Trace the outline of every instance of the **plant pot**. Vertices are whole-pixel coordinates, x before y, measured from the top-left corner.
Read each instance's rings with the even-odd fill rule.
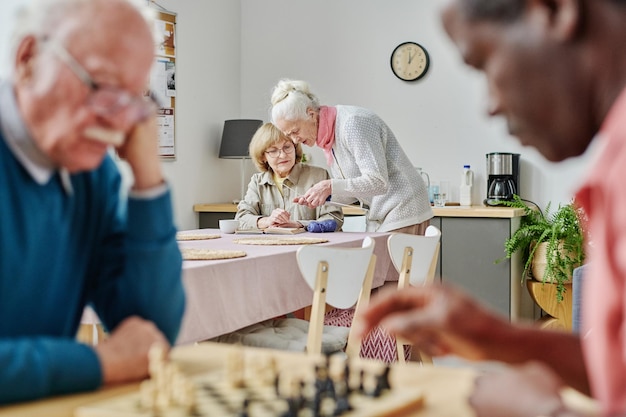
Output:
[[[547,262],[546,258],[548,245],[547,241],[542,243],[538,244],[535,250],[531,267],[531,277],[537,281],[544,282],[544,277],[547,266]],[[553,277],[545,280],[546,283],[554,283],[556,282]],[[561,242],[556,249],[558,251],[564,251]],[[571,251],[566,251],[565,254],[567,256],[572,257],[573,255]],[[572,276],[568,280],[563,283],[568,284],[572,282]]]

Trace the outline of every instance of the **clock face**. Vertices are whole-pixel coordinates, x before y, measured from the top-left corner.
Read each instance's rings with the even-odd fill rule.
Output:
[[[391,54],[391,68],[394,74],[400,79],[406,81],[414,81],[424,76],[428,70],[429,64],[429,57],[427,51],[420,45],[414,42],[406,42],[397,46]]]

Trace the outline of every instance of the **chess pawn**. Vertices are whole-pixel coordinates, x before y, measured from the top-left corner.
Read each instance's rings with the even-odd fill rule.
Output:
[[[154,409],[156,405],[156,401],[157,391],[155,382],[151,380],[143,380],[140,385],[140,404],[141,408],[146,409]]]
[[[242,349],[238,347],[234,347],[232,351],[229,353],[226,366],[227,379],[232,387],[236,387],[241,388],[245,386],[244,375],[244,354]]]

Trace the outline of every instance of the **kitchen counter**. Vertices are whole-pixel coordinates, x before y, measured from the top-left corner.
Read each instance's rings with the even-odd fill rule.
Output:
[[[489,207],[481,205],[475,205],[473,206],[457,206],[433,207],[433,210],[435,217],[464,217],[487,218],[511,218],[522,217],[524,214],[524,210],[519,208],[501,207]]]
[[[433,212],[436,217],[473,217],[496,218],[510,218],[521,217],[524,213],[523,209],[504,207],[488,207],[479,205],[473,206],[459,206],[433,207]],[[201,203],[193,206],[194,211],[198,213],[220,213],[224,214],[237,212],[237,205],[232,203]],[[356,205],[355,207],[343,207],[344,215],[362,215],[366,213]]]

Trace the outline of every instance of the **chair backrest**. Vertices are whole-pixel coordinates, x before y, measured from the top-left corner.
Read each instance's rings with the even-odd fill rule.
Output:
[[[409,284],[416,286],[431,282],[434,278],[438,258],[441,233],[437,227],[431,225],[427,228],[424,236],[399,233],[394,233],[389,236],[387,243],[388,249],[393,265],[400,274],[400,278],[399,287],[402,288]]]
[[[392,234],[388,239],[387,244],[390,257],[394,266],[399,273],[398,289],[403,289],[410,285],[417,286],[432,282],[434,279],[439,252],[441,233],[437,227],[431,225],[426,230],[424,236],[399,233]],[[405,346],[409,343],[397,338],[396,343],[398,362],[405,363]],[[432,363],[432,360],[420,351],[419,355],[422,363]]]
[[[299,268],[305,280],[314,292],[307,343],[307,354],[319,354],[321,350],[321,341],[326,303],[337,308],[346,309],[356,305],[355,317],[360,307],[368,301],[371,290],[375,258],[373,254],[374,242],[371,238],[365,237],[361,248],[340,248],[327,246],[307,245],[300,247],[297,252],[297,260]],[[356,343],[349,338],[348,344],[350,348]]]

